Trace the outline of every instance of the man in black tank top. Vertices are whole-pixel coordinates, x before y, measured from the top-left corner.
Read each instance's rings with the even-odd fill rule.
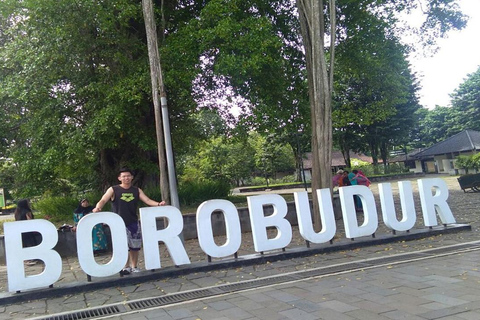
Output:
[[[112,208],[113,212],[118,213],[125,223],[129,249],[129,258],[125,267],[119,274],[126,275],[135,272],[139,272],[138,263],[138,253],[141,248],[141,230],[137,212],[138,201],[140,200],[149,206],[163,206],[165,202],[158,202],[151,199],[139,188],[132,185],[134,175],[132,170],[125,168],[120,170],[118,177],[120,184],[109,188],[105,193],[92,211],[95,212],[100,212],[103,207],[108,201],[112,201]]]

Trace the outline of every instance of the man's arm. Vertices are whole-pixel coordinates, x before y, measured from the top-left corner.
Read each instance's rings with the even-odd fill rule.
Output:
[[[151,199],[147,196],[146,196],[144,192],[139,188],[139,196],[140,200],[146,204],[146,205],[151,206],[161,206],[165,205],[165,201],[163,201],[159,202]]]
[[[105,204],[113,198],[114,192],[112,187],[108,188],[104,195],[103,195],[101,199],[96,205],[92,212],[100,212]]]

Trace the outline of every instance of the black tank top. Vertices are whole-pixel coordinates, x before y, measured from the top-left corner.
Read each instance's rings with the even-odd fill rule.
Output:
[[[137,211],[137,207],[139,198],[139,191],[138,187],[131,186],[129,189],[125,189],[118,185],[112,187],[114,192],[114,198],[112,201],[112,207],[113,211],[121,216],[127,226],[138,221]]]

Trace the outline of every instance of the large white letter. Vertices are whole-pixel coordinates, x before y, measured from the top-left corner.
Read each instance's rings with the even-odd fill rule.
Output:
[[[82,218],[78,224],[76,237],[77,241],[77,251],[80,266],[85,273],[91,276],[100,277],[104,277],[112,275],[120,271],[125,265],[128,259],[128,246],[125,225],[122,218],[117,214],[110,212],[101,212],[99,213],[89,214]],[[99,223],[104,223],[109,225],[111,231],[113,252],[111,260],[105,264],[99,264],[95,261],[94,254],[92,247],[92,228]]]
[[[322,243],[330,241],[334,236],[336,232],[336,227],[333,207],[331,195],[329,187],[324,189],[317,190],[317,194],[320,210],[322,229],[318,234],[314,231],[308,195],[307,191],[298,192],[294,193],[295,202],[300,234],[301,234],[304,239],[313,243]]]
[[[393,195],[390,183],[385,183],[379,184],[379,189],[383,219],[386,226],[394,230],[401,231],[409,230],[415,225],[416,219],[416,213],[415,209],[412,189],[410,181],[402,181],[398,182],[402,212],[402,220],[398,221],[394,204]]]
[[[202,203],[197,210],[196,220],[199,245],[206,254],[212,257],[224,257],[236,253],[240,247],[241,243],[241,228],[237,209],[233,203],[225,200],[210,200]],[[212,213],[217,210],[222,211],[226,227],[226,240],[225,244],[221,246],[217,246],[215,242],[212,228],[211,219]]]
[[[371,235],[378,229],[378,219],[375,201],[372,192],[368,187],[361,185],[354,185],[356,186],[340,187],[339,192],[345,228],[346,238],[354,238]],[[364,218],[364,223],[359,227],[354,204],[354,194],[360,197],[362,203]]]
[[[443,224],[451,224],[456,222],[454,217],[447,203],[448,195],[448,188],[444,180],[440,178],[434,178],[430,179],[424,179],[418,180],[419,191],[420,195],[421,203],[425,226],[437,226],[437,221],[435,211],[436,209]],[[431,194],[433,190],[436,194]]]
[[[292,231],[290,223],[285,218],[288,210],[285,199],[279,195],[273,194],[271,195],[263,195],[247,197],[250,218],[255,251],[260,252],[284,248],[291,242],[292,236]],[[275,227],[278,233],[276,237],[272,239],[268,239],[267,230],[268,227]],[[268,216],[264,216],[264,207],[269,205],[273,205],[273,213]]]
[[[5,248],[7,268],[8,286],[10,292],[43,287],[47,287],[53,284],[60,278],[62,269],[62,261],[60,256],[57,252],[53,250],[58,241],[58,234],[55,226],[47,220],[39,219],[31,220],[11,222],[4,223]],[[24,260],[31,260],[38,259],[43,261],[45,265],[45,269],[40,274],[25,276]],[[21,234],[28,232],[36,232],[40,233],[42,237],[42,241],[39,245],[31,247],[23,248]]]
[[[144,248],[145,268],[148,270],[161,268],[161,265],[158,242],[164,242],[175,265],[191,264],[182,241],[179,236],[183,230],[183,218],[180,210],[172,206],[162,206],[160,207],[150,207],[140,208],[140,212],[143,244]],[[168,220],[166,228],[157,231],[157,218],[164,218]]]

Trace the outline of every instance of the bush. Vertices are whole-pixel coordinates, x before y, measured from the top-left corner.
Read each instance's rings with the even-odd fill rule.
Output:
[[[60,222],[72,219],[73,212],[78,205],[79,200],[75,197],[71,196],[67,196],[63,197],[47,197],[43,198],[32,204],[33,209],[39,212],[43,219],[51,220],[49,221],[53,222]]]
[[[461,155],[456,158],[455,165],[458,168],[463,169],[467,169],[472,168],[471,163],[471,158],[467,156]]]
[[[73,213],[82,198],[86,198],[90,201],[90,205],[95,206],[95,205],[101,197],[101,195],[97,193],[91,193],[75,196],[74,195],[68,196],[46,196],[32,203],[32,209],[39,212],[35,213],[39,215],[44,219],[49,220],[53,223],[65,223],[73,220]],[[103,209],[103,211],[110,211],[110,206],[108,203]]]
[[[225,199],[229,196],[230,192],[230,183],[223,181],[210,181],[186,181],[179,185],[178,193],[180,202],[185,205],[190,205],[200,203],[207,200],[216,199]]]

